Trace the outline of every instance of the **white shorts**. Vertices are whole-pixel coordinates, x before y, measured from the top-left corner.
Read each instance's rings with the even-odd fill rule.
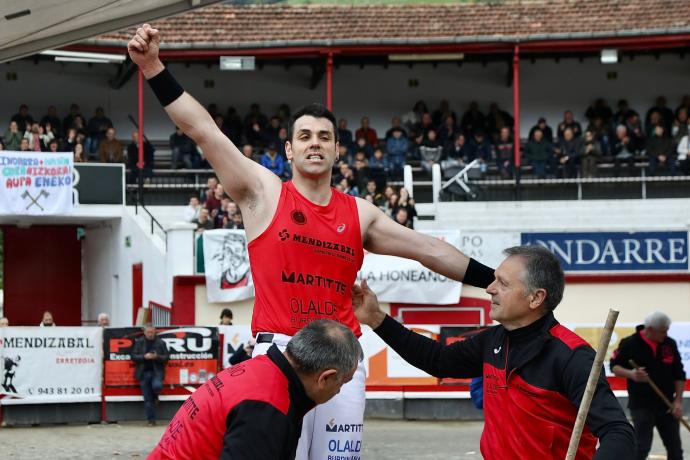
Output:
[[[301,436],[297,447],[296,460],[360,460],[362,448],[363,426],[365,399],[365,384],[366,372],[363,360],[359,365],[351,381],[341,387],[340,393],[327,402],[317,406],[304,416]],[[276,344],[283,352],[291,337],[281,334],[274,334],[272,343],[257,343],[254,349],[253,356],[261,355],[266,353],[271,344]]]

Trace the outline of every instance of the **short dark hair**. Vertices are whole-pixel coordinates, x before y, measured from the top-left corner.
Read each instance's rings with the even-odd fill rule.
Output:
[[[292,142],[294,131],[294,127],[296,120],[303,116],[311,116],[315,118],[325,118],[329,120],[333,126],[334,138],[336,143],[339,141],[337,123],[335,116],[330,110],[323,105],[318,103],[313,103],[299,109],[294,113],[291,116],[288,123],[288,139]]]
[[[508,248],[503,251],[506,256],[514,256],[523,258],[526,273],[523,281],[526,287],[527,293],[531,293],[539,289],[544,289],[546,293],[544,304],[547,311],[553,311],[562,300],[565,282],[564,277],[564,273],[558,258],[550,251],[542,246],[534,245],[525,245]]]
[[[330,369],[336,369],[339,375],[345,375],[353,370],[363,358],[363,351],[358,340],[349,328],[333,320],[322,319],[313,321],[299,331],[287,344],[286,350],[296,365],[298,371],[309,373]]]
[[[226,308],[221,311],[220,319],[222,319],[224,317],[228,317],[232,319],[233,318],[233,314],[231,310],[227,308]]]

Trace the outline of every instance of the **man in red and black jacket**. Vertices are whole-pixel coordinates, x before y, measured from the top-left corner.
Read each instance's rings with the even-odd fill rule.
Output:
[[[148,459],[250,459],[261,460],[294,459],[304,415],[316,405],[326,402],[339,392],[342,385],[351,380],[363,354],[358,340],[348,328],[332,320],[317,320],[304,327],[291,340],[282,354],[275,344],[263,355],[224,370],[202,386],[186,400],[173,419]]]
[[[569,441],[595,355],[594,350],[581,338],[558,323],[551,312],[561,300],[564,288],[564,275],[557,258],[544,248],[536,246],[520,246],[505,250],[507,257],[495,272],[495,281],[486,289],[492,298],[490,317],[502,325],[489,328],[464,341],[445,346],[407,329],[380,310],[375,296],[364,283],[354,288],[353,301],[357,318],[374,329],[377,334],[409,363],[436,377],[466,378],[483,376],[485,425],[480,445],[484,459],[565,459]],[[599,379],[575,459],[619,460],[632,458],[635,442],[632,428],[602,373]],[[598,440],[601,446],[595,451]]]
[[[635,428],[637,440],[637,451],[635,459],[646,459],[652,444],[655,425],[667,451],[667,460],[681,460],[683,455],[679,430],[679,419],[682,415],[682,399],[686,376],[676,342],[667,336],[671,320],[665,313],[655,312],[646,317],[644,325],[637,326],[635,334],[622,339],[610,362],[611,369],[614,374],[627,379],[628,405]],[[649,383],[650,378],[672,404],[671,410],[653,390]],[[638,368],[634,370],[630,360],[634,361]]]

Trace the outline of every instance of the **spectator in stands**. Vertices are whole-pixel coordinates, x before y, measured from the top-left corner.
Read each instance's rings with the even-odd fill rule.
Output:
[[[398,130],[402,130],[403,136],[407,137],[407,133],[403,126],[402,125],[402,119],[398,116],[394,116],[391,121],[391,128],[388,129],[385,136],[386,140],[391,137],[393,136],[394,131]]]
[[[665,135],[663,123],[655,127],[653,134],[647,141],[647,155],[649,159],[649,175],[652,176],[656,175],[658,169],[665,169],[672,175],[676,175],[676,158],[673,140]]]
[[[563,168],[560,172],[560,177],[568,178],[572,178],[576,177],[579,160],[579,156],[581,149],[581,143],[580,138],[575,137],[572,129],[567,127],[563,133],[563,137],[559,142],[556,151],[558,159],[558,164]],[[559,175],[554,169],[554,173],[558,176]]]
[[[107,130],[113,127],[111,120],[105,116],[104,109],[101,107],[96,107],[94,115],[88,122],[86,128],[87,137],[85,143],[85,148],[88,154],[92,154],[98,151],[98,147],[105,135]]]
[[[0,327],[9,327],[9,319],[6,317],[2,316],[1,318],[0,316]]]
[[[348,195],[355,196],[359,196],[359,189],[355,183],[343,177],[336,185],[336,189],[341,192]]]
[[[361,137],[357,137],[356,141],[353,147],[350,152],[350,156],[354,158],[355,154],[360,151],[364,152],[366,157],[370,157],[373,153],[374,147],[367,142],[365,138]]]
[[[80,163],[87,162],[87,158],[84,152],[84,149],[83,144],[78,143],[74,145],[73,154],[73,161],[76,163]]]
[[[613,121],[616,127],[620,125],[625,125],[630,117],[638,114],[634,110],[630,109],[627,99],[620,99],[617,105],[618,109],[613,117]]]
[[[440,163],[443,170],[458,166],[464,167],[467,161],[468,148],[466,142],[465,134],[459,133],[455,138],[453,143],[445,148],[444,153],[444,160]]]
[[[500,136],[500,132],[505,127],[509,127],[512,133],[514,125],[514,119],[509,113],[499,108],[498,103],[492,102],[489,107],[489,112],[487,116],[487,130],[493,142],[497,142]]]
[[[690,134],[686,134],[680,141],[677,148],[678,161],[680,170],[681,170],[683,175],[690,175]]]
[[[365,190],[367,182],[368,182],[371,176],[371,172],[369,166],[368,160],[364,156],[363,152],[359,152],[355,159],[354,166],[354,171],[356,180],[355,184],[358,190],[361,191]]]
[[[124,155],[124,150],[122,145],[115,137],[115,129],[111,127],[107,129],[105,137],[101,142],[98,149],[98,156],[101,163],[124,163],[125,160]]]
[[[253,103],[250,107],[249,113],[245,116],[244,123],[244,131],[249,142],[253,135],[253,133],[259,132],[262,127],[266,126],[268,122],[268,118],[261,111],[259,103]],[[258,128],[258,130],[256,129],[255,124]]]
[[[378,138],[376,130],[370,126],[370,122],[368,117],[364,116],[361,120],[361,127],[355,131],[355,139],[364,138],[367,144],[373,148],[378,145]]]
[[[338,122],[338,131],[339,141],[340,145],[345,145],[349,149],[354,144],[354,140],[352,132],[348,128],[348,123],[345,118],[341,118]]]
[[[29,141],[30,140],[24,137],[23,137],[20,142],[20,145],[19,150],[22,151],[31,151]]]
[[[265,146],[269,145],[273,143],[277,144],[279,140],[279,136],[278,135],[281,128],[281,122],[280,118],[276,116],[272,116],[269,121],[268,125],[267,125],[262,129],[261,134],[262,141]]]
[[[134,178],[138,177],[139,173],[138,158],[139,160],[139,142],[138,131],[132,131],[132,141],[127,146],[127,158],[128,168],[131,172],[131,182],[135,182]],[[149,179],[153,177],[154,161],[154,156],[155,150],[151,143],[144,136],[144,144],[143,155],[144,165],[142,173],[145,179]]]
[[[483,174],[487,172],[487,166],[492,157],[492,149],[491,145],[486,138],[483,131],[476,131],[471,138],[467,148],[467,162],[471,162],[475,159],[479,159],[481,173]]]
[[[180,127],[175,127],[175,133],[171,134],[169,138],[169,144],[171,151],[171,168],[174,170],[178,168],[181,161],[184,168],[190,169],[199,167],[199,156],[194,141],[185,134]]]
[[[57,139],[54,139],[49,142],[47,151],[51,153],[57,153],[59,150],[59,143]]]
[[[19,150],[20,148],[21,141],[23,137],[23,132],[19,130],[19,124],[15,121],[11,121],[8,129],[5,133],[4,138],[4,142],[6,150],[15,151]]]
[[[587,130],[592,132],[596,141],[599,145],[602,156],[608,156],[611,154],[613,139],[614,135],[610,132],[609,124],[606,123],[602,117],[594,117]]]
[[[194,222],[197,226],[196,232],[201,233],[206,230],[210,230],[214,229],[214,223],[210,216],[210,212],[206,207],[200,209],[198,219]]]
[[[50,105],[47,110],[47,113],[41,118],[40,123],[41,125],[47,127],[49,124],[52,128],[53,133],[54,132],[56,137],[60,137],[63,133],[62,124],[58,116],[56,107],[54,105]]]
[[[17,122],[18,128],[20,132],[24,132],[28,130],[30,126],[34,123],[34,119],[28,112],[28,106],[25,104],[21,104],[17,113],[11,117],[11,121]]]
[[[109,327],[110,325],[110,320],[109,315],[103,312],[98,315],[97,322],[97,326],[102,327]]]
[[[233,228],[238,229],[244,229],[243,218],[241,212],[237,212],[232,216]]]
[[[28,128],[23,137],[29,140],[29,150],[36,152],[45,151],[46,147],[43,143],[40,132],[40,125],[35,122],[27,126]]]
[[[630,137],[631,143],[636,154],[640,154],[645,149],[646,145],[646,139],[639,115],[633,111],[630,115],[626,124],[627,132]]]
[[[399,199],[399,195],[394,192],[389,195],[386,195],[386,201],[381,209],[387,215],[393,219],[398,208]],[[384,193],[385,195],[385,190]]]
[[[581,164],[581,173],[583,178],[591,178],[597,176],[597,164],[602,155],[600,144],[595,137],[594,132],[587,130],[584,137],[584,142],[582,143],[579,155]]]
[[[536,130],[540,130],[542,134],[542,140],[547,143],[552,144],[554,140],[553,132],[552,127],[548,126],[547,121],[544,117],[539,117],[537,124],[532,127],[529,132],[528,141],[534,140],[534,134]]]
[[[653,137],[656,126],[660,125],[664,126],[663,119],[661,112],[657,111],[654,111],[649,114],[648,120],[645,126],[645,133],[647,138]],[[670,131],[664,131],[666,136]]]
[[[428,131],[427,136],[422,142],[422,144],[419,148],[419,153],[418,155],[421,160],[421,167],[430,174],[433,166],[433,165],[439,163],[441,159],[443,151],[443,148],[437,137],[437,132],[432,129]]]
[[[55,322],[54,321],[52,313],[47,310],[43,312],[41,323],[40,321],[39,326],[42,327],[52,327],[56,326]]]
[[[289,176],[291,172],[290,164],[287,161],[285,146],[286,142],[288,139],[288,133],[286,127],[281,127],[278,133],[278,140],[276,145],[278,154],[286,161],[286,171]]]
[[[526,144],[524,153],[525,157],[533,169],[533,173],[540,179],[545,179],[547,172],[547,166],[551,166],[554,159],[554,152],[552,143],[546,141],[541,129],[533,129],[532,135],[532,139]],[[557,173],[554,169],[553,174]]]
[[[372,200],[371,202],[379,207],[384,202],[384,198],[382,194],[378,192],[377,188],[377,184],[375,180],[371,179],[367,181],[365,189],[363,190],[362,197],[366,197],[367,195],[371,196]]]
[[[235,107],[230,106],[227,111],[225,119],[226,134],[231,140],[235,145],[241,145],[243,130],[242,121]]]
[[[252,145],[247,143],[242,146],[242,152],[245,157],[249,158],[258,163],[260,163],[261,159],[261,155],[260,154],[255,152],[253,147]]]
[[[422,113],[420,122],[416,124],[410,133],[410,137],[416,138],[420,136],[426,140],[428,132],[436,127],[433,123],[433,120],[428,112]]]
[[[391,170],[390,163],[387,157],[381,148],[377,148],[369,161],[369,165],[370,179],[376,181],[377,187],[381,189],[384,187]],[[403,164],[404,166],[404,159]]]
[[[401,117],[404,127],[405,125],[408,129],[409,134],[417,124],[421,122],[423,114],[429,111],[426,104],[423,100],[418,100],[410,111],[406,113]]]
[[[260,164],[281,178],[281,180],[286,180],[287,177],[285,167],[285,161],[282,156],[278,155],[275,141],[272,143],[268,145],[265,151],[260,160]]]
[[[74,151],[74,146],[78,143],[77,138],[77,131],[73,128],[69,128],[64,138],[61,139],[60,147],[61,151]]]
[[[225,196],[221,200],[221,205],[217,212],[213,217],[214,223],[214,229],[219,229],[223,228],[229,220],[229,215],[228,206],[231,201],[229,197]]]
[[[183,214],[185,222],[193,222],[198,220],[199,214],[202,207],[199,199],[197,195],[191,195],[189,199],[189,203],[185,208]]]
[[[47,146],[47,150],[51,150],[49,148],[50,144],[53,140],[57,141],[58,134],[54,131],[53,127],[50,123],[44,124],[46,125],[39,124],[39,134],[43,143],[43,144]]]
[[[501,128],[499,135],[499,138],[495,146],[496,156],[496,162],[499,173],[503,179],[509,179],[513,177],[514,167],[514,142],[512,136],[512,129],[506,126]]]
[[[574,120],[573,114],[571,110],[564,111],[564,120],[558,125],[557,134],[559,141],[562,141],[565,137],[565,131],[570,128],[573,138],[579,138],[582,134],[582,129],[580,123]]]
[[[132,359],[136,363],[135,372],[135,377],[139,381],[144,401],[144,406],[147,420],[149,426],[154,426],[156,422],[155,407],[158,400],[158,396],[162,390],[165,371],[165,365],[168,360],[169,354],[165,342],[156,335],[156,329],[151,323],[147,323],[143,328],[143,336],[136,339],[132,353]]]
[[[399,200],[398,198],[397,208],[406,210],[408,222],[405,226],[413,228],[414,219],[417,215],[417,211],[415,205],[415,200],[409,196],[409,193],[405,187],[401,187],[399,193]]]
[[[220,317],[220,323],[218,324],[227,326],[229,325],[233,325],[233,314],[232,310],[228,308],[224,308],[221,312]]]
[[[612,150],[612,154],[614,159],[614,167],[617,175],[620,175],[622,171],[622,164],[627,163],[627,174],[631,176],[633,175],[635,156],[635,151],[634,146],[628,133],[625,125],[622,124],[617,126]]]
[[[249,338],[245,344],[240,344],[232,355],[229,359],[229,365],[233,366],[249,359],[251,359],[252,355],[256,342],[253,338]]]
[[[471,101],[467,111],[463,115],[461,122],[461,128],[465,135],[469,137],[473,136],[476,132],[481,132],[483,137],[486,130],[486,118],[483,113],[480,112],[478,103],[475,101]]]
[[[453,116],[449,115],[445,119],[444,123],[440,125],[437,132],[439,140],[441,145],[445,147],[452,144],[454,140],[460,132],[456,124]]]
[[[390,137],[386,141],[386,152],[391,172],[391,176],[395,178],[402,177],[402,173],[407,155],[410,148],[410,142],[402,128],[393,130]]]
[[[681,106],[677,111],[677,115],[673,122],[671,134],[677,145],[684,136],[688,135],[690,126],[690,121],[688,118],[688,109]]]
[[[667,107],[667,102],[664,96],[657,97],[655,105],[646,112],[645,123],[649,137],[657,124],[663,124],[665,135],[669,135],[671,131],[671,127],[674,119],[673,111]],[[655,122],[653,119],[653,113],[659,113],[659,118]]]
[[[63,130],[67,130],[74,126],[74,120],[77,116],[81,117],[79,105],[73,103],[70,107],[70,110],[67,116],[62,120],[62,126]]]
[[[222,184],[218,183],[217,184],[212,194],[209,193],[206,198],[205,204],[205,208],[208,209],[210,214],[212,218],[215,217],[214,210],[220,209],[221,205],[221,201],[225,194]]]
[[[77,136],[82,138],[80,143],[84,143],[86,138],[86,132],[85,128],[84,119],[81,115],[76,115],[73,120],[72,126],[77,132]]]
[[[592,105],[588,107],[585,113],[585,117],[588,119],[589,123],[593,125],[596,118],[600,118],[603,122],[604,125],[609,126],[613,117],[613,113],[607,102],[602,98],[597,98]]]
[[[215,190],[218,184],[218,180],[215,176],[211,176],[207,178],[207,186],[201,197],[201,201],[205,204],[208,197],[213,197],[215,194]]]
[[[409,217],[407,209],[403,207],[399,207],[395,211],[394,220],[398,223],[408,228],[413,228],[412,219]]]
[[[432,113],[431,117],[433,125],[437,127],[444,123],[447,118],[450,117],[453,119],[453,125],[457,124],[457,117],[454,111],[451,110],[449,101],[446,99],[442,99],[440,102],[439,107]]]

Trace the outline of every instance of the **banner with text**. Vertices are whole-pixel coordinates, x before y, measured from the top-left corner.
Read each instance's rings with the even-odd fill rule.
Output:
[[[219,229],[217,230],[208,230],[203,233],[203,246],[206,282],[207,302],[231,302],[254,297],[254,287],[251,275],[245,230],[233,230]]]
[[[248,325],[235,325],[227,326],[222,325],[218,326],[219,334],[222,335],[223,341],[223,346],[221,355],[222,363],[222,368],[231,367],[229,362],[230,358],[239,348],[244,346],[252,338],[251,327]]]
[[[688,231],[669,231],[667,232],[584,232],[562,233],[522,233],[522,244],[540,245],[548,249],[557,256],[566,272],[581,271],[639,271],[662,270],[688,271]]]
[[[377,294],[379,301],[386,302],[396,302],[426,304],[453,304],[459,302],[461,289],[461,283],[445,277],[426,268],[416,261],[392,256],[386,256],[365,252],[363,264],[358,276],[358,280],[366,279],[372,290]],[[434,231],[420,231],[443,240],[457,248],[460,246],[460,232],[451,230],[447,231],[438,230]]]
[[[0,155],[0,215],[62,215],[71,213],[73,206],[72,179],[73,175],[73,155],[69,153],[20,152],[2,151]]]
[[[164,377],[164,385],[175,385],[202,384],[211,379],[218,372],[218,329],[214,327],[194,327],[164,328],[159,328],[156,333],[166,344],[169,354]],[[131,359],[135,340],[143,335],[142,328],[129,327],[125,328],[105,328],[103,341],[105,366],[104,381],[106,387],[139,387],[139,383],[135,377],[135,362]]]
[[[0,388],[0,401],[3,405],[12,404],[26,404],[99,401],[101,393],[102,355],[102,327],[5,327],[0,329],[0,362],[2,362],[2,384]]]

